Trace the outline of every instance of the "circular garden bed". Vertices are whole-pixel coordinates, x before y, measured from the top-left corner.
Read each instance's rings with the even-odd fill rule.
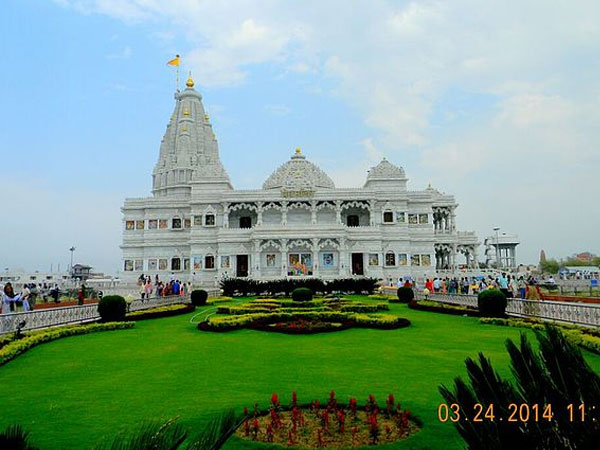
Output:
[[[400,403],[395,401],[394,396],[390,394],[383,405],[378,405],[377,401],[371,394],[363,405],[359,405],[355,398],[350,398],[347,404],[342,404],[336,398],[332,390],[327,401],[321,405],[318,399],[308,404],[300,404],[294,391],[291,404],[282,406],[276,393],[272,395],[269,409],[261,412],[256,403],[252,412],[245,408],[243,421],[235,433],[239,438],[264,443],[269,443],[288,447],[305,448],[346,448],[387,444],[407,438],[420,431],[422,425],[420,421],[411,415],[410,411],[402,408]]]
[[[356,328],[395,329],[409,326],[410,322],[406,319],[394,315],[380,313],[389,309],[388,303],[365,303],[344,299],[320,299],[303,302],[295,302],[288,300],[259,299],[235,306],[218,306],[217,314],[198,324],[200,330],[221,332],[245,328],[266,331],[296,334],[308,334],[326,332],[340,331],[350,328]]]

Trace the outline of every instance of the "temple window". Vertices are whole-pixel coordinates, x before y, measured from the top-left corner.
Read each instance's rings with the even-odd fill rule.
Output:
[[[213,214],[207,214],[203,217],[205,217],[205,226],[215,226],[215,215]]]
[[[181,258],[177,257],[171,259],[171,270],[176,271],[182,270],[181,269]]]
[[[428,219],[429,215],[427,214],[419,214],[419,223],[422,224],[426,224],[428,223]]]
[[[215,260],[213,255],[208,255],[206,256],[205,257],[205,266],[204,264],[205,269],[214,269],[215,267]]]
[[[239,220],[239,228],[251,228],[252,226],[252,221],[251,217],[247,216],[241,216]]]
[[[350,227],[358,227],[359,225],[359,216],[357,215],[348,215],[347,218],[347,226]]]
[[[395,260],[395,253],[391,252],[387,252],[385,256],[385,265],[388,266],[394,266],[396,265]]]
[[[181,229],[182,227],[182,225],[181,218],[177,218],[177,217],[172,219],[172,229]]]
[[[394,223],[394,221],[393,212],[389,211],[385,211],[383,214],[383,222],[386,223]]]

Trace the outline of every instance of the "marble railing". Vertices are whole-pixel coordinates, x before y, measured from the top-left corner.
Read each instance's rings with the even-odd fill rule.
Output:
[[[98,304],[90,304],[88,305],[51,308],[44,309],[27,312],[21,312],[4,314],[0,314],[0,335],[16,331],[20,323],[25,322],[21,329],[25,331],[69,324],[82,323],[95,321],[99,319],[98,308]],[[168,297],[154,298],[142,301],[141,299],[134,300],[127,305],[130,312],[148,309],[156,307],[189,302],[189,297],[173,296]]]
[[[526,299],[510,298],[507,305],[506,312],[509,316],[532,318],[544,320],[561,322],[593,327],[600,327],[600,305],[594,304],[571,302],[527,300]],[[443,303],[458,305],[477,308],[477,296],[464,294],[430,294],[426,295],[421,291],[415,291],[415,297],[418,301],[427,299]]]

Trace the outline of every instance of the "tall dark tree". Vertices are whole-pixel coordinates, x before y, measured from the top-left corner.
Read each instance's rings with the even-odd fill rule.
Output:
[[[523,333],[518,346],[509,339],[506,344],[511,360],[511,367],[516,383],[502,379],[482,352],[478,356],[478,361],[468,358],[466,362],[468,383],[459,377],[455,379],[453,389],[441,385],[440,392],[448,404],[457,404],[460,408],[461,418],[454,424],[470,449],[476,450],[526,449],[553,450],[598,448],[600,436],[600,377],[589,367],[578,347],[567,341],[562,333],[554,327],[547,326],[545,332],[535,331],[540,348],[536,351]],[[494,419],[484,414],[493,410]],[[475,413],[480,410],[479,421],[475,421]],[[583,417],[579,407],[583,403]],[[509,421],[511,415],[517,421]]]

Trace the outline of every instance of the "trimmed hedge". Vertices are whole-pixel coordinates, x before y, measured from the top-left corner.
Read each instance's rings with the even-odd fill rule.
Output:
[[[207,304],[208,295],[207,291],[203,290],[193,290],[191,293],[191,303],[195,306],[203,306]]]
[[[4,364],[32,348],[43,343],[55,340],[63,337],[86,334],[98,331],[107,331],[134,328],[134,322],[109,322],[107,323],[98,323],[83,325],[68,326],[37,331],[29,332],[21,339],[12,341],[0,349],[0,365]]]
[[[553,324],[555,327],[560,328],[566,338],[574,344],[594,353],[600,354],[600,331],[592,329],[574,326],[575,325],[565,325]],[[511,319],[495,318],[481,318],[479,323],[513,327],[520,327],[543,331],[545,328],[544,322],[536,320]]]
[[[195,311],[196,306],[192,304],[176,304],[174,305],[164,306],[145,310],[135,311],[126,315],[126,319],[135,321],[142,320],[174,316]]]
[[[415,297],[413,289],[410,287],[404,287],[404,286],[397,289],[397,297],[399,302],[402,303],[408,303],[415,299],[413,298]]]
[[[292,291],[292,300],[298,302],[307,302],[312,300],[313,293],[311,289],[309,288],[304,287],[300,287],[295,289]]]
[[[477,310],[458,305],[451,305],[439,302],[424,300],[418,301],[412,300],[407,306],[411,309],[422,311],[456,315],[466,315],[472,317],[480,317],[480,314]]]
[[[225,296],[273,295],[282,294],[289,297],[295,288],[302,287],[310,288],[313,294],[319,293],[326,295],[333,293],[372,294],[377,286],[378,280],[374,278],[348,278],[325,281],[317,278],[295,279],[285,279],[266,281],[259,281],[246,278],[226,278],[219,282]]]
[[[122,296],[116,295],[108,295],[110,296],[105,296],[98,302],[98,312],[101,317],[101,322],[115,322],[124,321],[126,316],[127,308],[126,300]]]
[[[504,293],[496,289],[486,289],[478,294],[478,309],[482,317],[494,317],[501,318],[506,316],[505,311],[507,304],[507,299]]]

